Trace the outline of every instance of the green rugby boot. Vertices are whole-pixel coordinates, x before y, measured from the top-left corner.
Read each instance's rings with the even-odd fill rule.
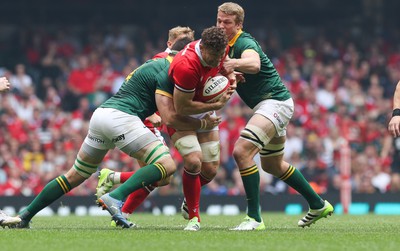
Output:
[[[110,175],[115,173],[115,172],[109,169],[105,168],[100,171],[98,184],[96,188],[96,192],[97,202],[101,196],[109,192],[112,188],[114,184],[111,178],[110,179]]]
[[[248,216],[246,216],[243,221],[242,223],[241,223],[237,226],[229,230],[238,231],[248,231],[257,230],[255,231],[265,230],[266,228],[264,223],[263,220],[261,222],[257,222],[255,219]]]
[[[323,207],[320,209],[309,209],[308,213],[298,222],[298,226],[303,228],[307,226],[310,227],[310,225],[314,223],[320,219],[324,217],[325,218],[333,214],[334,210],[333,206],[326,200],[325,199],[324,207]]]

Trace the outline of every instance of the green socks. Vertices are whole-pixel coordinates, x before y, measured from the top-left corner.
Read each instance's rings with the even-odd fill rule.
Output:
[[[121,185],[110,193],[110,196],[113,198],[124,201],[127,196],[136,190],[140,188],[145,187],[167,177],[167,173],[165,167],[159,163],[154,163],[156,164],[151,164],[141,168],[137,171],[127,180]]]
[[[308,202],[311,209],[319,209],[323,207],[324,206],[324,202],[321,198],[313,189],[308,182],[301,173],[301,172],[297,170],[294,166],[290,165],[287,171],[280,177],[279,178],[293,188],[303,196],[307,201]]]
[[[64,175],[62,175],[49,182],[44,188],[28,206],[28,207],[18,214],[25,220],[29,220],[41,210],[49,205],[62,196],[67,193],[71,190],[71,186],[68,181]]]
[[[260,199],[259,200],[260,193],[259,195],[260,187],[260,178],[258,170],[257,165],[255,165],[250,167],[243,170],[240,170],[240,173],[243,183],[246,194],[248,206],[247,211],[247,215],[252,218],[253,218],[257,221],[260,222],[262,221],[260,213],[260,207],[259,203]]]

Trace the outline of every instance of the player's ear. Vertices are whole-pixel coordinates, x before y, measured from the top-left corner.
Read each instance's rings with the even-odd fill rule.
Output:
[[[171,41],[167,41],[167,47],[170,48],[172,47],[172,42]]]

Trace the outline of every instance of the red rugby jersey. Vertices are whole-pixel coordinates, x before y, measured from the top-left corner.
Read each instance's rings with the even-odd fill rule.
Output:
[[[201,93],[205,84],[209,78],[216,76],[223,66],[223,62],[228,53],[229,47],[227,46],[226,52],[218,67],[211,67],[206,65],[202,58],[199,45],[200,45],[200,40],[196,40],[189,44],[175,56],[170,66],[169,72],[169,76],[172,80],[176,88],[184,92],[190,93],[195,92],[194,101],[200,101],[205,102],[201,98]]]

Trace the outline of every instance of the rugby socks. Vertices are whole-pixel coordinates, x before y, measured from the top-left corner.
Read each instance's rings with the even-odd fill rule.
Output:
[[[123,183],[129,179],[135,172],[136,171],[133,171],[129,172],[121,172],[120,175],[119,183]]]
[[[142,204],[142,203],[148,196],[156,187],[151,185],[150,185],[143,188],[137,190],[130,194],[126,200],[122,208],[122,212],[125,213],[132,214],[137,207]]]
[[[201,186],[201,183],[199,173],[191,173],[189,172],[184,168],[182,179],[184,197],[185,197],[189,213],[189,219],[192,219],[194,217],[198,217],[200,223],[199,205],[200,203]]]
[[[301,173],[301,172],[297,170],[294,166],[290,165],[287,171],[281,176],[279,178],[293,188],[303,196],[307,201],[311,209],[321,209],[324,205],[324,201],[313,189],[308,182]]]
[[[19,214],[21,218],[28,221],[41,210],[46,207],[65,194],[69,192],[72,188],[70,184],[64,175],[62,175],[49,182],[44,188],[36,197],[27,207],[27,208],[20,212]]]
[[[260,206],[260,178],[258,170],[257,165],[254,165],[250,167],[239,171],[243,182],[243,184],[246,194],[248,206],[247,211],[247,215],[252,218],[254,218],[257,222],[261,222],[262,221],[261,217]]]
[[[127,180],[121,185],[110,193],[109,195],[113,198],[124,201],[128,196],[130,194],[135,191],[139,189],[147,186],[167,177],[167,172],[164,166],[159,163],[154,163],[156,164],[151,164],[143,167],[138,170]]]

